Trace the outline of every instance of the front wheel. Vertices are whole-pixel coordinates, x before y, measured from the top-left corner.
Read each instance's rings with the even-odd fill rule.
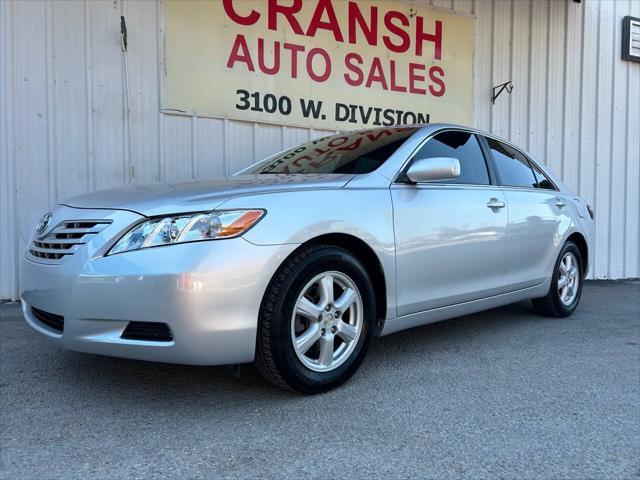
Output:
[[[313,245],[301,249],[284,262],[270,283],[262,303],[258,333],[255,364],[259,372],[270,382],[305,393],[317,393],[329,390],[345,382],[355,373],[365,356],[373,336],[373,328],[375,317],[375,304],[373,288],[365,268],[358,259],[347,250],[329,245]]]
[[[538,313],[549,316],[558,317],[565,317],[571,315],[576,308],[580,300],[584,275],[584,264],[580,251],[574,243],[569,241],[563,247],[555,264],[549,292],[545,297],[532,300],[534,308]]]

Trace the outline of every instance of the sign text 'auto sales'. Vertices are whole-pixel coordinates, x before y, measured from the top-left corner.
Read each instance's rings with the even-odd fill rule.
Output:
[[[171,0],[165,3],[166,45],[166,73],[163,108],[204,115],[328,129],[351,129],[357,127],[435,121],[472,123],[472,100],[473,18],[403,2],[382,1],[304,0],[215,0],[210,2]]]

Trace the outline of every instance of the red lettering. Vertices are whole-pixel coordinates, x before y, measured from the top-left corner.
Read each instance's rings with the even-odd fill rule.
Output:
[[[291,162],[293,166],[300,167],[302,166],[301,163],[303,160],[307,160],[308,161],[312,160],[312,157],[306,155],[298,158]]]
[[[258,64],[261,71],[266,74],[272,75],[278,73],[280,66],[280,42],[276,41],[274,42],[273,65],[272,67],[267,67],[265,62],[264,39],[262,38],[258,38]]]
[[[309,165],[316,169],[318,169],[324,165],[330,163],[339,159],[340,158],[336,155],[332,153],[328,153],[324,158],[321,158],[319,162],[315,161],[315,160],[309,163]]]
[[[426,94],[426,89],[420,88],[416,86],[416,82],[423,83],[426,81],[426,76],[418,74],[416,71],[424,72],[426,66],[419,64],[409,62],[409,92],[419,94]]]
[[[310,21],[306,36],[314,37],[318,29],[324,29],[332,32],[336,41],[340,42],[344,41],[336,15],[331,0],[318,0],[313,16]],[[328,21],[323,21],[322,18],[325,12],[328,14]]]
[[[435,21],[435,33],[431,34],[424,32],[424,27],[423,23],[424,19],[420,16],[417,17],[416,34],[416,56],[422,56],[423,48],[423,41],[434,42],[434,54],[433,58],[436,60],[441,60],[442,36],[442,23],[439,19]]]
[[[370,6],[370,20],[368,25],[356,2],[350,1],[348,5],[348,31],[349,43],[353,44],[357,44],[356,25],[358,25],[368,44],[371,45],[377,45],[378,8],[375,6]]]
[[[381,131],[369,133],[367,134],[367,138],[372,142],[376,141],[380,138],[384,136],[387,136],[392,134],[392,130],[381,130]]]
[[[247,26],[252,25],[256,23],[260,17],[260,13],[252,9],[248,16],[242,16],[235,11],[233,4],[233,0],[223,0],[223,7],[228,17],[233,21],[238,24]]]
[[[226,66],[229,68],[233,68],[236,62],[242,62],[246,63],[248,70],[252,72],[255,71],[252,59],[244,35],[238,34],[235,40],[230,53]]]
[[[436,84],[439,88],[434,87],[434,85],[430,85],[429,88],[430,93],[437,98],[445,94],[446,88],[444,81],[440,77],[444,77],[445,74],[442,68],[438,66],[432,66],[429,71],[429,77],[432,82]],[[436,73],[440,75],[436,77]]]
[[[389,88],[393,91],[402,92],[406,92],[407,88],[403,86],[399,85],[396,84],[396,64],[395,60],[390,60],[390,82],[391,88]]]
[[[362,143],[363,139],[361,136],[360,138],[358,138],[352,143],[344,147],[337,148],[336,151],[348,151],[355,150],[360,147],[361,143]]]
[[[294,33],[300,35],[304,35],[304,32],[295,16],[302,8],[302,0],[293,0],[293,3],[289,6],[278,4],[278,0],[269,0],[268,5],[268,30],[277,30],[277,18],[278,14],[282,14],[286,19]]]
[[[345,65],[348,70],[356,75],[355,79],[350,76],[348,72],[344,74],[344,78],[346,83],[351,86],[358,86],[362,85],[364,75],[360,66],[363,62],[362,58],[358,53],[350,52],[345,57]]]
[[[399,20],[401,25],[406,27],[409,26],[409,20],[403,13],[396,11],[389,11],[384,17],[384,24],[388,31],[396,35],[402,41],[398,44],[395,44],[389,35],[384,35],[383,38],[384,45],[391,51],[399,53],[405,52],[409,49],[411,40],[409,34],[400,26],[393,22],[394,19]]]
[[[317,82],[322,82],[326,81],[329,77],[331,73],[331,61],[329,56],[327,52],[320,48],[314,48],[309,51],[307,56],[306,63],[307,73],[311,79]],[[324,73],[320,74],[316,74],[313,69],[313,58],[316,56],[321,56],[324,60]]]
[[[288,43],[284,43],[283,48],[291,51],[291,74],[292,78],[297,78],[298,53],[304,52],[305,48],[304,46],[293,44]]]
[[[379,82],[384,90],[388,90],[387,83],[383,71],[380,58],[374,57],[372,61],[371,68],[365,85],[367,88],[371,87],[373,82]]]
[[[336,137],[329,141],[327,145],[330,147],[337,147],[343,144],[349,140],[349,137]]]
[[[323,150],[319,147],[317,147],[313,150],[319,155],[315,155],[318,157],[325,154],[329,155],[332,151],[331,149]]]

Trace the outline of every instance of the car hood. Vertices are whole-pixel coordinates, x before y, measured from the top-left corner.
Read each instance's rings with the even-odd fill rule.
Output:
[[[244,195],[279,192],[304,189],[326,189],[341,188],[352,179],[353,175],[331,174],[333,175],[248,175],[228,177],[204,182],[175,183],[159,182],[129,186],[115,189],[102,190],[73,197],[61,203],[76,208],[129,210],[147,216],[152,216],[179,213],[212,210],[230,198]]]

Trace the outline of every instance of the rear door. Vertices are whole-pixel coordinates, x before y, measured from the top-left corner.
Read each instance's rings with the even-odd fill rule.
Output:
[[[494,182],[476,134],[453,130],[437,134],[420,147],[412,159],[440,157],[454,157],[460,161],[461,175],[454,179],[413,184],[398,182],[390,186],[393,204],[396,249],[398,315],[409,314],[498,294],[504,291],[504,280],[507,220],[506,200],[502,191]]]
[[[566,202],[549,179],[521,152],[513,146],[489,137],[485,137],[489,149],[492,155],[497,175],[505,195],[509,214],[507,260],[505,279],[508,289],[512,291],[540,284],[550,275],[563,234],[570,226],[571,218],[567,213]]]

